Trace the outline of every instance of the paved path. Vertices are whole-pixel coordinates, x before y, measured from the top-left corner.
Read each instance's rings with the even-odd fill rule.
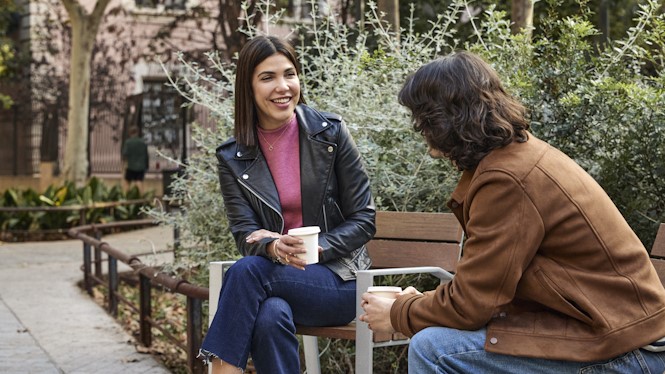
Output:
[[[82,242],[77,240],[49,242],[0,243],[0,373],[6,374],[45,373],[88,373],[115,374],[148,373],[153,374],[170,372],[151,355],[138,353],[135,348],[136,343],[109,314],[76,285],[82,278]],[[141,253],[164,249],[172,242],[172,229],[163,227],[156,227],[106,236],[103,240],[115,247],[133,253]],[[167,260],[162,257],[142,258],[143,263],[152,264]]]

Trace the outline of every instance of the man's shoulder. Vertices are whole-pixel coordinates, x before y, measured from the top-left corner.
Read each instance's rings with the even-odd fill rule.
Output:
[[[484,171],[491,170],[498,171],[502,170],[507,172],[521,174],[530,172],[537,164],[550,147],[544,142],[534,137],[530,136],[527,142],[514,142],[503,147],[493,150],[481,160],[478,166],[478,171]]]

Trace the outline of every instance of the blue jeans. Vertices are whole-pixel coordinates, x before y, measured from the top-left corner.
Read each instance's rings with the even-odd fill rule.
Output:
[[[508,374],[521,373],[575,373],[592,374],[596,373],[647,374],[662,374],[665,370],[665,352],[656,353],[638,349],[615,358],[603,361],[582,363],[578,362],[519,357],[486,352],[484,346],[486,335],[486,330],[466,331],[442,327],[431,327],[420,331],[412,339],[408,351],[409,373],[413,374],[436,373],[488,373],[497,374],[504,373]]]
[[[211,355],[219,358],[225,362],[244,369],[250,353],[258,373],[300,373],[298,342],[295,332],[295,324],[311,326],[330,326],[347,324],[355,318],[355,281],[344,281],[325,266],[318,264],[307,265],[304,271],[289,266],[279,265],[261,256],[249,256],[241,259],[228,269],[225,277],[219,299],[219,306],[201,348],[201,353],[208,361]]]

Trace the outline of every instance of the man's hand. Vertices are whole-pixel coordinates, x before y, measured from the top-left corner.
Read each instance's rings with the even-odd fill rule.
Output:
[[[422,293],[412,286],[409,286],[397,295],[408,295],[406,294],[415,295],[422,295]]]
[[[375,332],[379,332],[392,333],[396,332],[391,323],[390,318],[390,311],[395,300],[394,299],[378,296],[367,292],[362,295],[361,306],[366,313],[360,316],[359,315],[359,320],[367,323],[369,328]],[[397,295],[423,295],[416,288],[409,286]]]
[[[375,332],[381,332],[392,333],[396,331],[392,326],[390,320],[390,311],[395,299],[377,296],[367,292],[362,295],[361,307],[366,312],[359,317],[360,321],[366,322],[371,330]]]

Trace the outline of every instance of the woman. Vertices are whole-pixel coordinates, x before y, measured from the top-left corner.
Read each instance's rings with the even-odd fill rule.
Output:
[[[250,353],[258,373],[300,373],[300,366],[295,325],[325,326],[346,324],[355,318],[355,273],[371,266],[365,245],[375,233],[375,212],[368,177],[355,144],[339,116],[320,112],[305,105],[299,82],[299,67],[293,48],[286,42],[275,37],[259,36],[247,43],[240,52],[235,87],[235,136],[217,148],[220,184],[232,233],[243,257],[228,270],[220,295],[218,309],[202,346],[201,353],[216,373],[235,373],[244,369]],[[285,234],[289,229],[304,226],[319,226],[319,263],[307,265],[295,255],[306,252],[300,239]]]
[[[448,157],[463,173],[448,205],[465,229],[464,253],[452,281],[424,294],[410,287],[395,300],[383,299],[365,293],[362,302],[365,313],[359,318],[376,331],[399,331],[412,337],[409,349],[409,373],[664,373],[665,361],[661,338],[665,335],[665,292],[645,249],[603,189],[569,157],[529,133],[524,106],[506,92],[494,70],[478,56],[464,51],[427,63],[408,79],[399,94],[399,102],[411,110],[415,129],[423,135],[433,157]]]

